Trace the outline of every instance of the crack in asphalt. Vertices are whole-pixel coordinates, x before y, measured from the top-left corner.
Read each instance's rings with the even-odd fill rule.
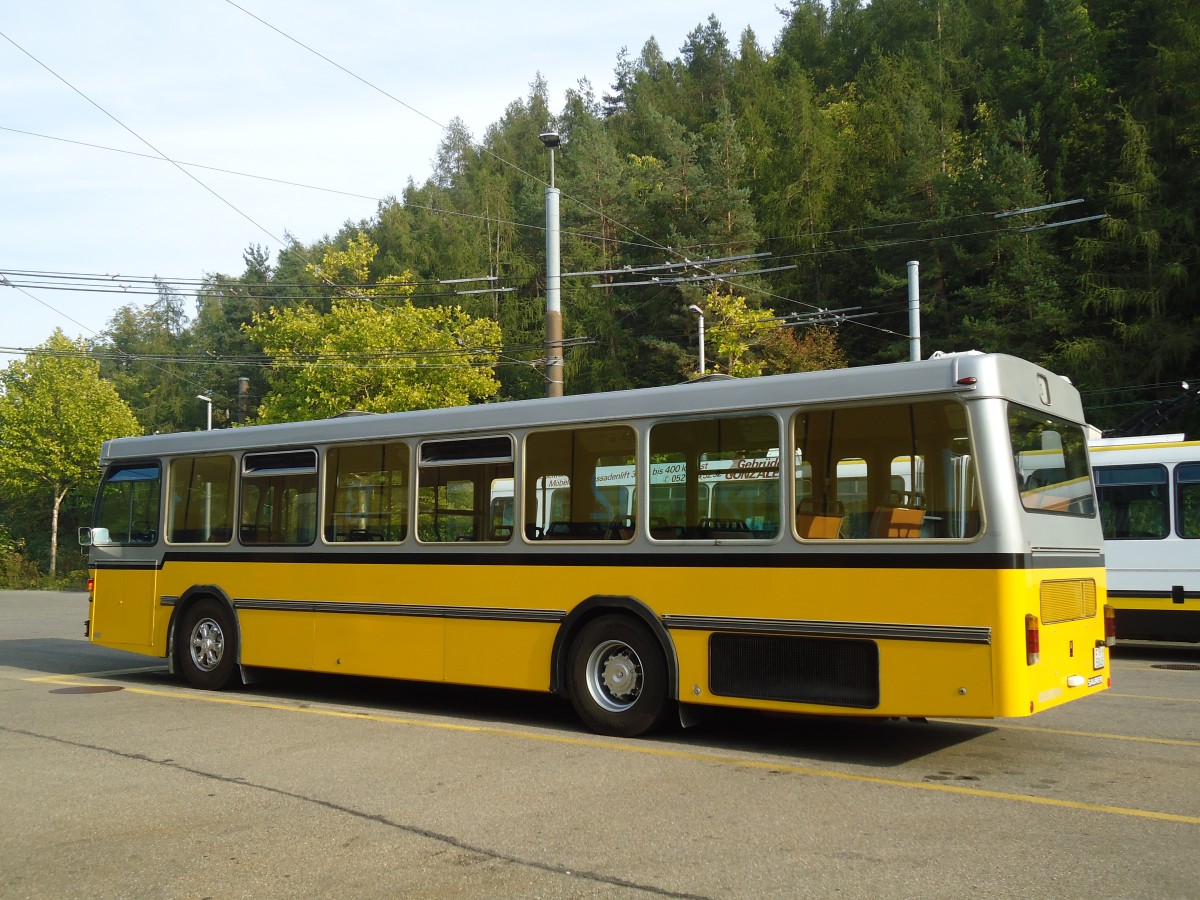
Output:
[[[110,755],[127,760],[155,765],[218,782],[251,788],[313,805],[444,844],[448,846],[492,859],[567,877],[636,890],[657,896],[690,900],[711,900],[703,895],[674,891],[601,873],[545,863],[471,844],[461,839],[419,826],[396,821],[381,814],[367,812],[315,797],[307,796],[280,788],[190,767],[169,759],[156,759],[145,755],[23,729],[0,725],[1,731]]]

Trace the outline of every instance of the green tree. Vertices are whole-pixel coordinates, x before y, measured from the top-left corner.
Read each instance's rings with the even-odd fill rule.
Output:
[[[500,388],[492,370],[498,358],[500,329],[493,321],[475,318],[455,306],[417,308],[409,299],[394,299],[412,290],[412,275],[381,279],[374,287],[355,287],[348,296],[333,301],[328,314],[302,305],[255,316],[246,333],[274,359],[269,391],[257,412],[260,423],[326,418],[351,410],[383,412],[462,405],[491,398]],[[314,269],[321,277],[336,277],[344,284],[364,276],[378,249],[361,234],[344,250],[330,250]],[[375,299],[376,294],[387,296],[385,303]]]
[[[763,362],[751,354],[752,347],[767,330],[774,327],[773,311],[748,308],[745,297],[730,293],[726,294],[714,289],[705,299],[704,306],[709,339],[714,349],[712,369],[716,372],[723,371],[736,377],[752,377],[762,374]]]
[[[137,420],[109,382],[101,378],[99,364],[88,356],[88,348],[82,341],[72,342],[57,329],[50,339],[23,361],[12,362],[0,375],[0,483],[9,491],[48,495],[51,508],[50,575],[57,576],[58,525],[60,509],[70,490],[95,481],[101,444],[108,439],[142,433]]]

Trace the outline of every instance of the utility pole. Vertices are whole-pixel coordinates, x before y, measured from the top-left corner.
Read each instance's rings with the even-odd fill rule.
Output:
[[[559,209],[560,193],[554,185],[554,151],[561,143],[559,132],[547,131],[540,134],[539,138],[550,153],[550,182],[545,194],[546,231],[546,376],[548,397],[562,397],[564,388],[563,377],[562,319],[560,295],[560,242]]]
[[[703,309],[695,304],[691,304],[688,309],[698,314],[698,334],[699,356],[699,373],[700,377],[704,377],[706,373],[705,348],[705,321]]]
[[[907,265],[908,269],[908,293],[910,361],[918,361],[922,359],[921,352],[920,306],[919,299],[919,261],[909,261]]]

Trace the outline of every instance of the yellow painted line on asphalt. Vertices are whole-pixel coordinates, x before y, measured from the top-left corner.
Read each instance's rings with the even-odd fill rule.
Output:
[[[486,726],[468,725],[375,714],[298,706],[262,700],[250,700],[233,697],[125,686],[125,692],[153,697],[267,710],[463,733],[494,736],[545,743],[623,752],[655,757],[723,765],[859,783],[930,791],[956,795],[1018,802],[1063,809],[1069,809],[1200,826],[1200,816],[1193,816],[944,784],[912,781],[802,766],[776,761],[759,761],[715,754],[669,749],[648,744],[625,744],[599,738],[581,738],[544,734]],[[1057,732],[1090,736],[1084,732]],[[1172,742],[1199,746],[1193,742]],[[1120,740],[1124,736],[1110,735]]]

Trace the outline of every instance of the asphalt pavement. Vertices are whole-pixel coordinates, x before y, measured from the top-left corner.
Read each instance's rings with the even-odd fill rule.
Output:
[[[1200,646],[1120,645],[1114,652],[1114,688],[1101,695],[1020,720],[910,722],[716,714],[700,725],[635,740],[600,738],[583,730],[568,704],[551,696],[282,672],[258,684],[223,693],[197,692],[166,672],[165,661],[94,647],[81,636],[88,598],[78,593],[0,591],[0,897],[676,897],[1074,897],[1200,897]]]

